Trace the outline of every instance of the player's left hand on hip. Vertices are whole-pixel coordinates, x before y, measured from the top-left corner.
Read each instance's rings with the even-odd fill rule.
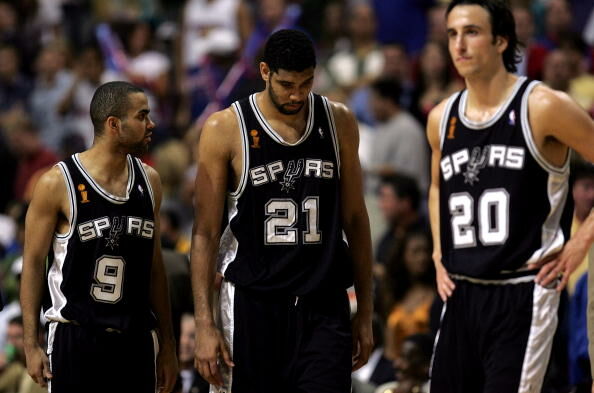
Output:
[[[535,279],[536,283],[544,287],[547,287],[552,284],[557,283],[555,289],[558,291],[562,291],[566,285],[572,272],[576,269],[583,260],[587,251],[586,247],[582,247],[580,242],[575,239],[570,239],[560,253],[556,255],[553,259],[543,265]]]

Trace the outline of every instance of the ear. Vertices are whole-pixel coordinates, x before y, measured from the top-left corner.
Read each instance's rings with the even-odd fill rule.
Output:
[[[263,62],[259,62],[259,67],[262,79],[267,83],[269,82],[270,74],[270,69],[267,63]]]
[[[115,132],[119,130],[120,128],[120,121],[117,117],[113,116],[109,116],[106,121],[106,127],[108,132]]]
[[[507,37],[500,36],[496,36],[495,43],[498,49],[499,53],[503,53],[507,48],[508,46],[508,42],[509,42]]]

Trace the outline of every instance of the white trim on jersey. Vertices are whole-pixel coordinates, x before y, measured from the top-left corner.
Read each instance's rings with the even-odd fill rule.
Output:
[[[158,380],[157,359],[158,355],[160,351],[160,345],[157,333],[155,329],[153,329],[150,331],[153,342],[153,349],[154,359],[153,357],[154,373],[155,393],[159,393]]]
[[[65,234],[61,234],[56,231],[53,235],[57,238],[66,240],[70,238],[74,232],[74,229],[77,217],[77,208],[76,195],[74,186],[69,170],[64,162],[60,162],[56,164],[61,171],[64,178],[66,185],[67,193],[69,200],[69,230]]]
[[[340,147],[336,126],[333,112],[327,97],[322,96],[322,101],[324,105],[325,110],[329,125],[330,125],[330,130],[332,138],[338,170],[338,176],[340,179],[341,170]]]
[[[443,319],[447,310],[447,301],[443,302],[442,309],[440,315],[440,321],[439,325],[440,327],[437,332],[434,340],[432,354],[430,362],[429,371],[428,375],[430,379],[431,378],[434,362],[436,353],[436,349],[439,341],[441,331],[441,327],[443,323]],[[429,384],[432,382],[429,378]]]
[[[242,152],[243,156],[242,163],[242,171],[240,177],[238,186],[236,190],[232,191],[229,195],[233,198],[238,199],[243,192],[247,183],[248,178],[249,166],[249,145],[248,132],[245,121],[242,111],[241,106],[238,102],[234,102],[232,105],[233,108],[238,121],[240,134],[242,138]]]
[[[67,255],[69,239],[60,239],[54,236],[53,245],[54,260],[48,272],[47,282],[51,300],[51,307],[46,311],[44,315],[47,320],[61,322],[71,322],[62,316],[61,312],[67,303],[67,299],[61,289],[61,285],[63,281],[63,267]]]
[[[232,232],[230,224],[228,224],[220,238],[219,245],[219,252],[217,262],[218,272],[224,276],[226,270],[231,263],[235,260],[238,249],[238,241],[234,233]],[[228,222],[230,223],[238,213],[237,203],[238,203],[236,198],[229,197],[227,201],[228,205]]]
[[[445,106],[444,111],[440,120],[439,130],[440,142],[440,150],[442,150],[444,143],[446,134],[447,136],[448,122],[449,117],[450,119],[451,110],[455,101],[461,92],[459,91],[452,94],[448,99]]]
[[[73,160],[75,164],[80,171],[83,176],[94,189],[100,195],[109,202],[117,204],[122,204],[128,201],[134,182],[135,178],[135,173],[131,159],[130,155],[127,156],[128,168],[128,179],[126,191],[126,195],[123,197],[117,196],[110,193],[105,190],[97,183],[94,180],[86,170],[80,161],[79,157],[79,153],[73,154]]]
[[[234,337],[235,317],[234,313],[235,293],[235,285],[227,280],[223,280],[220,291],[218,315],[217,321],[229,348],[231,358],[233,358],[234,344]],[[231,393],[232,389],[233,375],[233,370],[228,368],[222,361],[220,364],[221,372],[223,379],[223,387],[210,386],[210,393]]]
[[[51,370],[53,369],[52,358],[53,349],[56,329],[58,324],[57,322],[50,322],[48,327],[47,346],[47,353],[50,369]],[[48,379],[48,393],[52,393],[52,386],[51,379]]]
[[[554,289],[548,289],[536,284],[534,286],[533,298],[532,317],[529,335],[524,357],[518,393],[535,393],[541,391],[545,373],[547,369],[546,365],[550,357],[554,335],[558,321],[557,313],[560,297],[560,293]]]
[[[528,99],[531,92],[541,82],[537,81],[532,81],[526,89],[522,98],[521,107],[521,122],[524,138],[532,156],[543,169],[552,174],[565,175],[569,170],[569,152],[568,152],[565,163],[560,167],[548,162],[544,156],[539,152],[533,137],[533,133],[529,122],[528,109]]]
[[[536,274],[534,274],[518,277],[509,278],[501,279],[481,279],[462,275],[456,274],[449,274],[451,278],[470,282],[475,284],[488,285],[498,285],[517,284],[531,282],[536,278]]]
[[[134,157],[133,160],[135,160],[138,165],[139,168],[146,185],[148,189],[149,194],[152,204],[154,210],[155,207],[155,202],[154,195],[151,183],[145,170],[142,161],[138,158]]]
[[[513,90],[491,118],[485,121],[477,122],[469,119],[465,116],[467,104],[468,90],[464,90],[460,99],[458,111],[461,122],[468,128],[478,130],[490,127],[496,123],[505,112],[513,100],[526,79],[526,77],[519,77],[515,83]]]
[[[524,139],[530,153],[535,160],[549,175],[547,183],[547,193],[550,206],[550,211],[545,221],[542,226],[542,246],[532,254],[525,264],[537,262],[550,255],[561,250],[566,239],[560,227],[560,223],[569,190],[569,152],[563,166],[559,167],[554,165],[546,160],[544,156],[539,152],[533,137],[532,129],[529,123],[528,110],[528,98],[531,92],[540,82],[536,81],[532,81],[526,89],[522,98],[521,109],[521,123]]]
[[[282,145],[289,146],[296,146],[305,141],[312,131],[314,120],[314,97],[312,92],[308,96],[308,106],[309,112],[305,131],[299,140],[294,143],[288,143],[274,130],[268,122],[258,106],[256,99],[256,93],[252,94],[249,98],[250,105],[256,118],[264,130],[273,140]]]

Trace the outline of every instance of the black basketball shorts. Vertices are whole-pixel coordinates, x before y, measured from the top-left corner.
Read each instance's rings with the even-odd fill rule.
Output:
[[[125,333],[87,328],[69,323],[50,322],[48,340],[48,355],[53,376],[49,383],[49,392],[54,393],[131,393],[156,393],[156,356],[158,349],[156,333],[150,330]]]
[[[348,299],[345,289],[299,297],[269,293],[256,292],[240,288],[225,280],[222,285],[220,297],[219,318],[223,333],[230,349],[235,367],[224,372],[225,385],[222,389],[211,386],[211,393],[347,393],[351,392],[352,339]]]
[[[431,393],[540,393],[550,355],[554,333],[556,329],[559,294],[554,288],[545,288],[534,283],[534,275],[497,281],[462,278],[455,279],[456,289],[443,307],[440,330],[437,335],[431,369]]]

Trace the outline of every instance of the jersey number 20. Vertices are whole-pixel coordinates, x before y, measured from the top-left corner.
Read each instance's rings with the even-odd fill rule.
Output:
[[[475,204],[472,196],[466,192],[452,194],[449,199],[449,208],[451,215],[452,241],[455,248],[473,247],[477,245],[475,230],[473,222],[478,217],[479,241],[485,246],[489,246],[502,244],[507,240],[509,233],[509,195],[505,189],[487,189],[481,195],[478,201],[477,212],[475,213]]]

